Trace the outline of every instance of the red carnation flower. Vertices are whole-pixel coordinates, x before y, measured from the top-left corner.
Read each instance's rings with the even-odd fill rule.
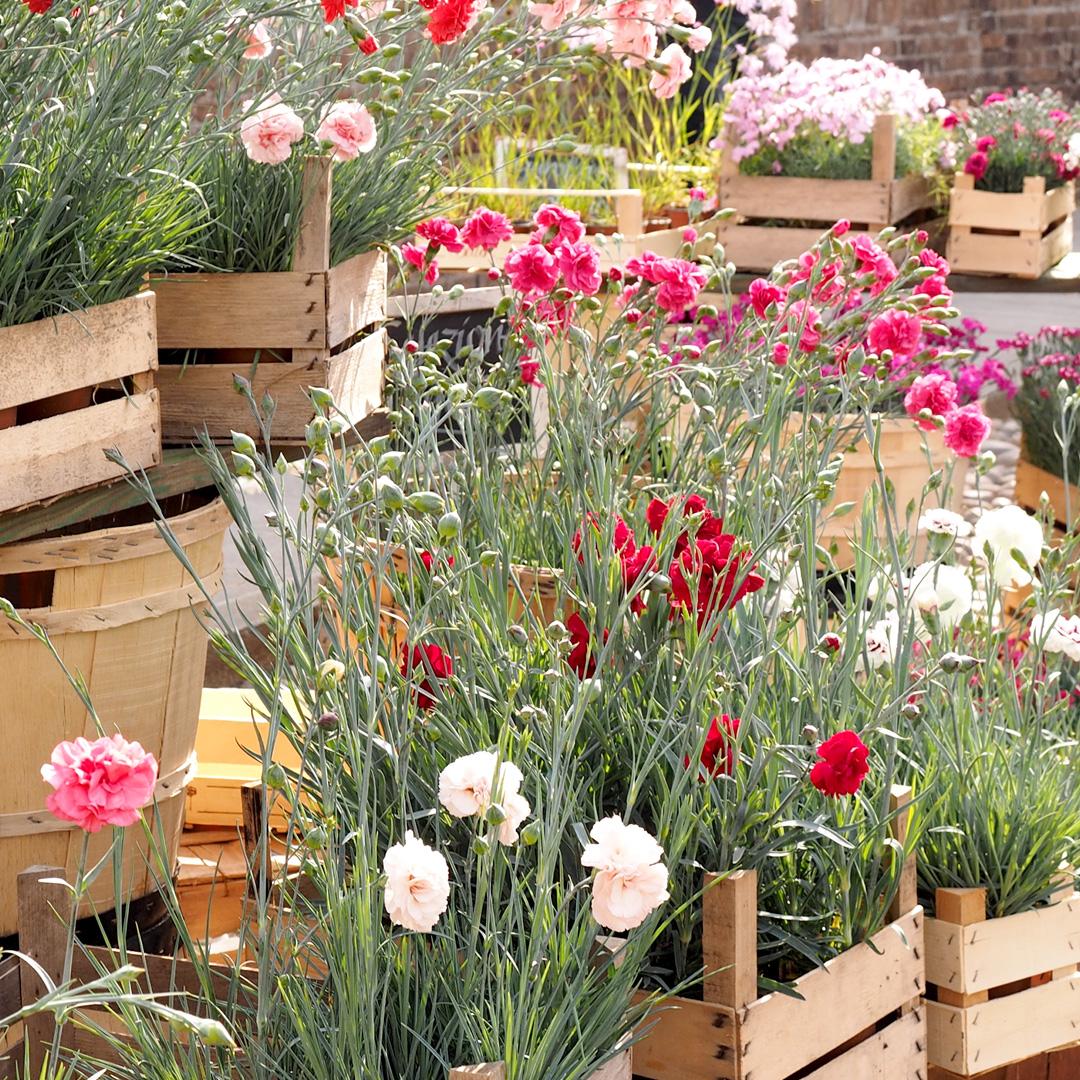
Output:
[[[567,621],[572,648],[567,657],[567,663],[582,680],[593,676],[596,669],[595,653],[592,647],[592,635],[578,612],[574,612]],[[609,630],[603,632],[603,642],[608,642]]]
[[[474,23],[476,16],[474,0],[440,0],[432,8],[427,27],[428,36],[437,46],[452,43],[462,37]]]
[[[333,23],[337,18],[343,18],[347,8],[356,6],[357,0],[320,0],[324,13],[325,23]]]
[[[700,756],[700,761],[705,774],[713,776],[732,775],[735,763],[735,745],[741,722],[739,718],[723,714],[718,718],[713,716]],[[684,758],[684,766],[688,768],[691,761],[688,756]],[[699,773],[699,779],[704,780],[705,776]]]
[[[822,743],[817,750],[818,761],[811,770],[810,779],[815,788],[829,796],[836,797],[855,794],[869,772],[868,760],[869,750],[856,733],[845,729]]]
[[[425,710],[432,710],[437,703],[435,688],[428,675],[444,680],[453,674],[453,662],[451,657],[435,644],[414,645],[412,650],[405,650],[400,669],[402,676],[408,679],[414,670],[424,673],[424,678],[413,690],[417,704]]]
[[[977,182],[981,180],[987,171],[989,164],[989,158],[988,154],[982,151],[976,151],[969,156],[964,165],[964,172],[973,176]]]
[[[762,577],[743,565],[746,560],[745,554],[736,550],[737,538],[731,534],[721,534],[715,539],[703,539],[699,534],[692,546],[688,544],[672,562],[670,568],[671,591],[669,597],[673,617],[678,611],[686,615],[696,610],[699,631],[715,613],[728,610],[745,596],[762,588],[765,582]]]
[[[34,14],[41,15],[45,14],[51,9],[53,0],[24,0],[30,12]]]
[[[611,546],[620,559],[624,588],[628,593],[633,590],[641,576],[655,567],[655,558],[653,548],[649,546],[638,547],[633,530],[619,515],[613,515],[614,525]],[[579,563],[584,563],[583,542],[583,530],[588,530],[597,540],[602,534],[602,528],[595,514],[589,512],[586,522],[575,532],[572,542],[573,549],[577,554]],[[638,615],[645,610],[646,604],[639,594],[631,600],[631,610]]]
[[[358,47],[361,53],[369,56],[375,54],[379,48],[377,39],[371,33],[366,33],[364,37],[358,41]]]

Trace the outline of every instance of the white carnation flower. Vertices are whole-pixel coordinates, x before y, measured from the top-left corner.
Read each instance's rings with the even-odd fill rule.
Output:
[[[1044,614],[1038,614],[1033,617],[1031,624],[1031,640],[1050,653],[1062,653],[1074,661],[1080,661],[1080,615],[1063,616],[1059,609],[1052,609]]]
[[[447,862],[442,855],[422,842],[411,831],[406,833],[405,843],[392,845],[384,856],[383,869],[387,879],[384,894],[384,906],[394,924],[419,932],[429,933],[446,909],[449,895],[449,872]]]
[[[972,532],[972,526],[962,515],[946,508],[931,508],[923,512],[918,521],[918,531],[960,538],[970,536]]]
[[[598,923],[616,932],[624,932],[639,926],[651,912],[669,897],[667,868],[662,862],[663,849],[651,835],[639,826],[624,824],[619,816],[612,815],[596,823],[589,834],[594,842],[588,845],[582,855],[582,865],[597,869],[592,886],[592,913]]]
[[[1012,550],[1020,551],[1032,571],[1036,567],[1041,556],[1043,544],[1043,530],[1037,519],[1015,504],[985,511],[975,524],[972,547],[974,555],[984,559],[988,548],[994,580],[1001,588],[1020,587],[1031,583],[1031,573],[1023,568],[1011,555]]]

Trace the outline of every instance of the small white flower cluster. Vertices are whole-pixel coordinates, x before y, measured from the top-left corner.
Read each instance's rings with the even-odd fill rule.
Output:
[[[594,842],[587,846],[581,858],[584,866],[596,869],[592,890],[592,912],[598,923],[614,931],[627,931],[641,924],[651,911],[668,898],[666,868],[662,862],[663,850],[653,837],[637,825],[626,825],[615,814],[596,823],[590,834]],[[507,847],[518,841],[518,828],[531,812],[530,803],[519,793],[524,779],[521,769],[487,750],[457,758],[439,774],[439,802],[454,818],[481,817],[495,820],[499,842]],[[448,864],[444,856],[419,840],[410,830],[403,843],[390,846],[382,864],[385,876],[384,906],[392,922],[407,929],[426,933],[431,931],[447,907],[450,892]]]

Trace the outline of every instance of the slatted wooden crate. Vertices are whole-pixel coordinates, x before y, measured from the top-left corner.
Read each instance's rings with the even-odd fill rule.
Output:
[[[259,430],[248,403],[234,389],[234,378],[249,380],[257,403],[268,393],[277,405],[271,432],[276,443],[302,443],[305,428],[315,414],[307,393],[310,387],[326,387],[333,393],[339,411],[354,425],[381,406],[386,339],[383,329],[371,329],[386,319],[387,264],[384,253],[369,252],[330,266],[332,169],[328,158],[309,158],[304,176],[302,217],[291,271],[272,273],[177,273],[152,279],[158,298],[158,337],[161,350],[213,350],[193,363],[166,362],[159,371],[165,444],[188,444],[204,427],[213,439],[226,442],[234,429],[256,435]]]
[[[216,826],[234,829],[241,825],[243,818],[241,793],[244,785],[262,779],[262,769],[259,757],[269,735],[269,724],[263,707],[254,691],[235,688],[205,688],[202,692],[195,746],[197,766],[187,792],[185,821],[187,825]],[[299,769],[300,760],[296,750],[283,734],[279,734],[274,745],[274,761],[289,769]],[[287,820],[279,805],[271,807],[270,822],[273,828],[286,828]]]
[[[1072,215],[1075,204],[1075,183],[1069,182],[1048,191],[1043,177],[1026,177],[1022,193],[1003,193],[975,190],[973,176],[958,172],[950,199],[947,256],[953,271],[960,273],[1005,275],[1028,279],[1038,278],[1071,252],[1073,235]]]
[[[704,1000],[673,998],[672,1008],[649,1018],[654,1027],[633,1048],[634,1075],[655,1080],[840,1080],[926,1080],[926,1017],[920,1000],[924,989],[922,908],[916,905],[915,866],[911,856],[905,860],[901,885],[889,915],[894,921],[874,936],[800,978],[792,986],[801,999],[780,992],[758,997],[757,940],[757,878],[753,871],[741,871],[715,884],[709,874],[703,900],[703,944],[705,969]],[[893,795],[899,804],[911,800],[908,789],[897,789]],[[897,818],[900,840],[906,837],[907,818]]]
[[[675,256],[683,245],[683,227],[646,231],[643,196],[639,188],[531,188],[466,186],[446,189],[444,194],[465,198],[477,205],[504,198],[531,199],[537,202],[584,198],[608,201],[613,205],[616,223],[614,233],[595,232],[588,238],[599,250],[601,267],[606,268],[622,264],[629,258],[647,250],[662,256]],[[512,249],[528,244],[534,228],[530,225],[516,232],[511,239],[502,243],[490,254],[466,250],[458,253],[441,250],[436,260],[441,270],[469,270],[486,267],[493,261],[500,266]],[[700,253],[704,248],[699,244],[697,249]]]
[[[779,262],[798,257],[838,220],[848,219],[857,230],[875,233],[888,225],[900,225],[917,212],[929,210],[933,204],[929,180],[921,176],[895,177],[897,117],[893,113],[877,116],[873,130],[871,180],[841,180],[807,177],[741,175],[730,154],[725,154],[721,166],[719,201],[721,208],[734,208],[736,217],[719,222],[715,232],[727,260],[734,262],[738,270],[767,271]],[[791,227],[767,224],[771,220],[795,220],[813,222],[810,226]]]
[[[0,512],[8,512],[101,484],[126,474],[124,468],[106,458],[105,451],[116,447],[133,467],[148,468],[161,461],[161,422],[158,391],[153,383],[157,362],[154,294],[144,294],[74,313],[0,329]]]
[[[1024,458],[1022,451],[1017,463],[1014,500],[1019,505],[1033,513],[1039,511],[1042,495],[1045,491],[1053,510],[1056,527],[1063,530],[1068,527],[1069,516],[1075,522],[1080,516],[1080,488],[1065,482],[1061,477],[1040,468]]]
[[[1002,918],[987,919],[985,889],[938,889],[935,896],[936,917],[925,919],[926,954],[928,1049],[930,1064],[967,1078],[1080,1041],[1080,898],[1070,878],[1050,906]]]
[[[968,1078],[933,1065],[929,1067],[928,1080],[1076,1080],[1080,1075],[1080,1043],[994,1069],[985,1071]]]

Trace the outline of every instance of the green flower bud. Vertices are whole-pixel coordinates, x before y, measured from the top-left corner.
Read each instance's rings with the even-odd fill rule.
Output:
[[[445,501],[438,493],[431,491],[420,491],[407,496],[406,502],[411,509],[418,513],[442,514],[445,510]]]
[[[523,646],[528,643],[528,635],[525,629],[520,624],[512,624],[507,631],[508,635],[512,641],[519,645]]]
[[[479,556],[479,562],[481,566],[486,569],[490,569],[496,565],[499,559],[499,552],[488,549],[481,552]]]
[[[382,508],[391,512],[403,509],[405,505],[405,495],[399,486],[387,477],[380,476],[376,483],[376,492],[379,503]]]
[[[520,841],[526,846],[533,846],[539,841],[541,834],[541,825],[539,820],[534,819],[521,829],[519,835]]]
[[[487,809],[485,816],[485,820],[489,825],[496,826],[503,824],[507,819],[507,814],[503,807],[498,803],[492,802]]]
[[[327,659],[319,667],[316,683],[319,690],[325,692],[339,684],[344,680],[346,672],[345,665],[340,661],[332,659]]]
[[[455,539],[460,535],[461,529],[461,518],[455,511],[448,511],[440,517],[437,527],[437,532],[440,540],[447,542]]]
[[[273,791],[284,792],[288,790],[288,777],[283,767],[276,762],[271,762],[266,769],[265,778],[265,783],[267,788]]]
[[[256,473],[255,464],[252,458],[245,454],[234,452],[231,455],[233,472],[240,477],[254,477]]]

